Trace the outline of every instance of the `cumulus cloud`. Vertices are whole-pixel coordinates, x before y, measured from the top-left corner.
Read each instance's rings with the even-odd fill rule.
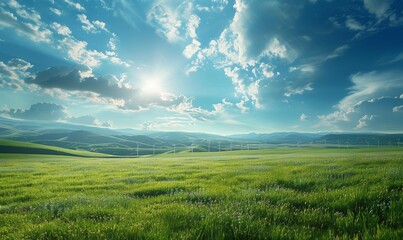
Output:
[[[24,89],[25,86],[24,79],[30,76],[31,75],[30,70],[33,66],[32,64],[22,59],[17,58],[13,58],[7,62],[4,62],[0,61],[0,75],[2,76],[0,79],[0,87],[5,88],[5,87],[12,88],[17,89],[15,90],[20,90]]]
[[[232,103],[228,101],[224,98],[221,103],[213,104],[214,111],[218,113],[220,113],[224,112],[226,107],[229,106],[233,106],[233,104]]]
[[[294,15],[289,13],[295,12],[293,4],[285,3],[278,1],[265,2],[257,1],[247,1],[237,0],[234,5],[236,12],[232,22],[228,31],[232,32],[226,40],[234,46],[237,52],[239,62],[244,65],[253,63],[260,58],[266,56],[272,56],[286,59],[290,61],[294,60],[296,56],[296,52],[286,41],[289,35],[287,28],[294,20]],[[285,24],[274,24],[280,22]]]
[[[81,28],[87,32],[96,33],[98,33],[100,29],[101,30],[108,31],[106,28],[106,23],[103,22],[98,20],[92,21],[89,20],[85,14],[78,14],[77,17],[79,21],[83,24]]]
[[[73,1],[69,0],[65,0],[65,1],[68,5],[73,7],[77,10],[80,11],[84,11],[85,9],[82,5]]]
[[[304,121],[308,120],[308,116],[306,114],[302,113],[300,116],[300,121]]]
[[[112,126],[112,122],[108,121],[109,122],[102,122],[98,119],[91,115],[84,115],[86,116],[73,117],[69,117],[65,119],[68,122],[83,125],[95,126],[110,127]]]
[[[350,17],[346,20],[346,27],[350,29],[350,30],[357,31],[361,31],[365,29],[365,26],[360,23],[356,20]]]
[[[62,106],[57,104],[51,103],[37,103],[32,105],[31,105],[29,109],[24,110],[20,109],[11,109],[5,112],[3,112],[7,114],[11,117],[21,119],[36,120],[51,121],[55,121],[63,119],[67,117],[67,113],[65,108]]]
[[[395,112],[403,112],[403,105],[399,105],[401,106],[397,106],[393,107],[392,111]]]
[[[393,1],[394,0],[381,0],[383,1],[377,0],[364,0],[364,6],[370,13],[375,14],[376,17],[378,18],[382,18],[389,10]]]
[[[0,27],[6,28],[10,28],[14,30],[19,34],[25,37],[27,37],[33,41],[38,42],[50,42],[51,36],[51,31],[44,26],[40,21],[40,16],[34,17],[37,13],[33,13],[32,17],[22,6],[18,5],[20,7],[16,11],[20,18],[24,18],[27,22],[23,21],[16,16],[12,13],[3,9],[0,6]]]
[[[91,50],[87,49],[87,47],[88,43],[84,41],[80,41],[70,37],[67,37],[59,41],[59,45],[56,48],[66,50],[69,57],[76,62],[80,64],[83,64],[89,67],[96,67],[100,65],[101,60],[108,58],[108,57],[105,53],[95,50]]]
[[[9,2],[8,0],[8,6],[15,10],[16,14],[20,17],[29,21],[33,22],[38,25],[41,25],[41,16],[34,10],[18,3],[18,2],[14,0],[10,0]]]
[[[96,102],[108,102],[123,109],[139,110],[153,106],[172,106],[180,104],[183,100],[183,97],[168,94],[156,93],[152,94],[142,92],[141,90],[130,85],[112,75],[99,77],[83,77],[83,73],[87,72],[89,68],[82,66],[75,66],[73,67],[52,67],[44,71],[37,73],[35,77],[28,78],[26,82],[30,84],[34,84],[44,89],[59,89],[67,91],[78,92],[82,94],[87,94],[85,97],[90,100]]]
[[[358,123],[356,127],[354,128],[359,129],[360,129],[364,128],[368,126],[368,121],[372,120],[375,116],[373,115],[364,115],[363,117],[358,120]]]
[[[59,34],[65,36],[67,36],[71,34],[71,30],[68,27],[55,22],[53,22],[52,25],[51,25],[54,30]]]
[[[195,123],[192,120],[186,117],[180,116],[171,116],[169,117],[159,117],[157,118],[153,121],[147,121],[140,124],[140,128],[143,130],[150,130],[170,128],[176,127],[175,128],[187,126],[191,126]]]
[[[114,34],[112,34],[112,36],[109,40],[107,46],[113,51],[114,51],[118,48],[117,47],[116,41],[117,43],[116,35]]]
[[[205,6],[201,4],[197,4],[196,7],[196,8],[198,11],[215,12],[219,12],[223,11],[226,6],[228,5],[229,1],[230,0],[211,0],[213,1],[209,2],[209,6]]]
[[[230,77],[235,88],[235,95],[239,97],[241,97],[241,101],[235,105],[243,112],[246,112],[250,109],[245,106],[247,102],[251,101],[253,105],[257,108],[261,108],[262,106],[260,103],[259,96],[260,80],[253,81],[249,83],[246,83],[241,75],[241,69],[237,67],[236,67],[232,69],[230,68],[225,68],[224,71],[226,75],[226,76]]]
[[[194,14],[192,14],[189,19],[187,26],[187,33],[192,39],[197,38],[197,35],[196,30],[198,27],[200,23],[200,17]]]
[[[309,83],[302,87],[291,88],[293,87],[287,87],[286,91],[283,96],[290,97],[294,95],[300,95],[307,91],[311,91],[313,90],[312,83]]]
[[[156,31],[166,37],[169,42],[175,42],[179,41],[182,37],[181,36],[181,30],[183,26],[182,20],[188,18],[189,16],[186,11],[186,4],[184,3],[178,6],[171,5],[169,1],[155,1],[147,14],[147,19],[148,23],[155,26],[157,30]]]
[[[191,44],[190,44],[184,49],[183,53],[186,58],[191,58],[196,52],[200,50],[200,47],[201,43],[195,39],[193,39]]]
[[[195,72],[204,66],[205,62],[210,61],[216,69],[223,70],[227,77],[230,78],[234,87],[234,95],[240,98],[236,106],[244,112],[246,112],[249,105],[253,105],[258,108],[262,107],[260,100],[261,88],[268,85],[266,81],[279,75],[279,74],[270,63],[279,61],[290,63],[294,61],[298,55],[297,49],[286,40],[295,37],[292,27],[296,20],[299,4],[291,1],[260,1],[254,0],[250,1],[236,0],[233,6],[235,13],[233,18],[229,25],[223,29],[218,38],[211,40],[208,46],[202,49],[198,49],[197,54],[191,55],[194,51],[189,51],[188,57],[197,56],[192,62],[192,66],[187,68],[187,73]],[[305,73],[312,73],[316,70],[313,65],[309,66],[305,65],[300,70]],[[295,91],[296,95],[311,89],[308,87]],[[188,50],[195,49],[190,44]],[[294,94],[290,89],[290,95]]]
[[[58,9],[50,7],[49,10],[55,14],[59,16],[63,13]]]
[[[63,121],[83,125],[109,127],[113,126],[111,121],[103,122],[91,115],[80,116],[78,117],[70,116],[67,111],[65,107],[61,105],[53,103],[42,102],[40,103],[32,104],[29,109],[13,109],[3,108],[0,113],[7,115],[13,118],[30,120],[51,121]]]

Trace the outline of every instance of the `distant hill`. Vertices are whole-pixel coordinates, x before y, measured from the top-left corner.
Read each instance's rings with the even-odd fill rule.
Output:
[[[403,134],[390,134],[368,133],[354,134],[350,133],[342,133],[338,134],[328,134],[314,140],[316,141],[314,142],[339,143],[355,145],[367,145],[365,144],[374,145],[378,145],[378,141],[380,145],[397,145],[400,139],[403,143]]]
[[[322,136],[324,134],[316,133],[308,133],[288,132],[278,132],[274,133],[267,133],[259,134],[255,133],[243,134],[231,135],[228,137],[235,139],[239,139],[251,141],[257,141],[261,143],[279,144],[282,143],[295,143],[299,142],[304,143],[309,142],[313,140]]]
[[[341,144],[349,146],[377,145],[388,146],[397,146],[399,139],[403,140],[403,134],[357,133],[310,133],[288,132],[264,133],[253,133],[224,136],[203,133],[143,131],[131,129],[114,129],[92,126],[84,126],[58,122],[48,123],[37,121],[19,120],[0,117],[0,139],[4,139],[41,144],[65,149],[80,150],[115,155],[128,155],[132,156],[165,153],[176,151],[222,151],[259,148],[263,146],[273,147],[273,145],[284,146],[299,146],[304,145],[331,147]]]
[[[147,135],[153,138],[158,139],[172,143],[182,143],[186,144],[187,143],[205,141],[212,140],[216,140],[216,141],[220,140],[224,141],[225,140],[229,141],[230,140],[226,137],[218,135],[209,134],[203,133],[181,132],[152,132]]]
[[[76,150],[66,149],[58,147],[50,146],[39,144],[26,142],[22,142],[10,140],[0,140],[0,153],[8,153],[29,154],[33,154],[56,155],[74,156],[87,157],[108,157],[108,155],[80,150]]]

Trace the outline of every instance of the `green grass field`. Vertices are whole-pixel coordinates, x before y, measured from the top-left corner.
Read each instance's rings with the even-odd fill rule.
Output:
[[[166,154],[154,157],[132,158],[83,158],[71,156],[0,154],[0,239],[403,239],[403,148],[375,149],[284,149],[211,153],[192,153]]]

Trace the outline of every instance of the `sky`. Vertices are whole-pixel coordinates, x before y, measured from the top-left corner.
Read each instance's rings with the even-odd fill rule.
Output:
[[[403,2],[399,0],[209,0],[92,0],[6,0],[0,2],[0,113],[3,117],[45,121],[55,121],[114,128],[129,128],[158,131],[186,131],[225,134],[256,132],[332,132],[337,131],[360,132],[403,132]]]

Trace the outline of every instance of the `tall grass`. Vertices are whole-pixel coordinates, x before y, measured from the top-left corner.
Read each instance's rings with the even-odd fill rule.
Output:
[[[127,159],[87,158],[53,156],[0,154],[0,239],[401,239],[403,235],[403,152],[398,149],[377,149],[369,152],[358,149],[339,150],[319,149],[279,149],[280,150],[244,151],[217,153],[195,153],[167,154],[155,157]]]

